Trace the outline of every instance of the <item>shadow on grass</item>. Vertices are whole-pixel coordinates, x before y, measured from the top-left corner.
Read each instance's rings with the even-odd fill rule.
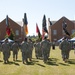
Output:
[[[47,65],[58,66],[59,66],[56,62],[52,61],[48,61],[50,62],[46,62]]]
[[[13,64],[19,66],[20,66],[18,63],[14,62],[9,61],[11,62],[7,63],[7,64],[12,65]]]
[[[47,60],[51,61],[55,61],[56,62],[60,59],[54,58],[50,58]]]
[[[38,63],[39,61],[39,59],[33,59],[32,61],[25,64],[26,65],[34,65],[35,64],[42,67],[46,67],[43,65]]]
[[[24,65],[34,65],[34,62],[29,62]]]
[[[3,62],[1,59],[0,62]]]
[[[42,67],[46,67],[44,65],[37,63],[36,64]]]
[[[75,64],[75,59],[70,59],[66,62],[69,64]]]
[[[69,66],[69,64],[61,63],[58,64],[65,66]]]
[[[58,59],[56,58],[50,58],[49,58],[47,63],[46,61],[46,64],[54,66],[59,66],[57,63]]]

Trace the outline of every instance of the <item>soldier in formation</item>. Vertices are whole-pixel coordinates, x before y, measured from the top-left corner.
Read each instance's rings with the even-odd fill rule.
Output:
[[[30,61],[32,61],[32,57],[33,47],[33,43],[31,39],[29,39],[28,42],[28,49],[29,47],[28,53],[28,57]]]
[[[22,57],[22,61],[24,65],[26,61],[27,64],[28,62],[28,53],[29,47],[28,49],[29,46],[28,45],[27,38],[25,38],[25,40],[21,43],[21,47]]]
[[[47,37],[44,37],[44,39],[41,43],[42,52],[43,58],[44,63],[46,63],[49,57],[50,50],[51,46],[51,44],[47,39]]]
[[[36,40],[35,45],[34,43],[35,51],[35,55],[37,59],[41,57],[42,57],[41,43],[40,44],[39,40]]]
[[[67,59],[69,59],[69,54],[71,49],[71,45],[68,41],[66,37],[65,36],[63,40],[59,45],[60,50],[61,49],[62,58],[64,62],[65,61],[66,63]]]
[[[11,47],[13,54],[13,61],[17,60],[18,59],[18,55],[19,47],[17,41],[15,41],[12,45],[12,49]]]
[[[10,45],[8,41],[8,39],[7,37],[5,41],[2,45],[3,58],[5,64],[9,62],[9,60],[8,60],[10,56]]]

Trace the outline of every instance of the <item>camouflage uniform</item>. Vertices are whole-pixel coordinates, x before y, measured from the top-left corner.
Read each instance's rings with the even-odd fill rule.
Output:
[[[48,59],[50,55],[50,51],[52,44],[49,40],[48,42],[47,49],[47,57]]]
[[[15,61],[15,56],[17,61],[18,55],[19,47],[17,43],[18,42],[16,42],[12,44],[12,48],[13,54],[13,61]]]
[[[1,56],[2,48],[2,44],[0,42],[0,58]]]
[[[37,59],[40,57],[42,57],[42,53],[41,46],[40,42],[38,42],[34,44],[35,50],[35,55]]]
[[[33,44],[30,40],[28,43],[28,50],[29,48],[28,53],[28,57],[31,62],[32,57],[33,45]]]
[[[22,56],[23,65],[25,62],[25,60],[27,64],[28,62],[27,58],[28,60],[28,44],[25,40],[24,42],[22,42],[21,46]]]
[[[43,60],[45,63],[48,59],[50,50],[51,44],[50,42],[45,39],[45,41],[44,39],[41,43],[42,50]]]
[[[59,47],[61,50],[62,57],[64,61],[67,61],[65,60],[69,58],[69,53],[71,49],[71,45],[67,40],[63,40],[59,45]]]
[[[8,60],[10,56],[10,47],[9,43],[5,41],[2,45],[2,49],[3,55],[4,63],[8,63],[9,61]]]
[[[0,42],[0,53],[2,50],[2,44]]]

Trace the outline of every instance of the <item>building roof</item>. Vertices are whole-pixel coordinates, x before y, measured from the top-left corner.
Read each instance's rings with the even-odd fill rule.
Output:
[[[20,26],[24,26],[23,25],[22,21],[17,21],[16,24],[17,22]]]

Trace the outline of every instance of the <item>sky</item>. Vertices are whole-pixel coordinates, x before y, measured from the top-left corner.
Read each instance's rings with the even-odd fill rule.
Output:
[[[75,20],[75,0],[0,0],[0,22],[7,17],[5,16],[8,15],[11,19],[15,21],[15,22],[22,21],[22,20],[24,17],[24,13],[28,14],[27,15],[28,25],[28,33],[29,31],[28,35],[37,35],[36,30],[36,23],[37,23],[41,33],[42,31],[42,21],[44,14],[46,15],[46,19],[47,21],[49,17],[51,19],[49,20],[56,21],[60,19],[60,18],[64,16],[69,19],[71,20]],[[48,24],[47,22],[47,26],[48,28]]]

